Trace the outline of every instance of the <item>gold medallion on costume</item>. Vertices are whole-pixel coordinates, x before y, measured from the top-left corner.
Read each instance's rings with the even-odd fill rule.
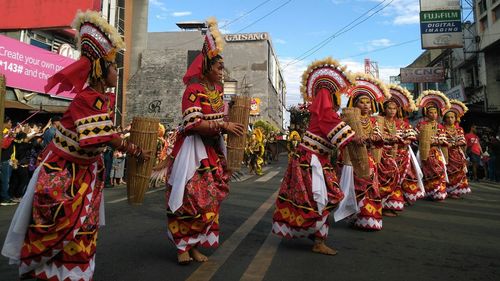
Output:
[[[223,101],[222,96],[217,90],[209,90],[206,86],[206,93],[209,101],[213,110],[217,112],[220,112],[224,109],[224,105]]]

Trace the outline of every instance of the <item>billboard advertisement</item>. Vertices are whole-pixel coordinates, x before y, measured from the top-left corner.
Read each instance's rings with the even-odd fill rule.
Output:
[[[445,72],[443,67],[425,67],[421,68],[400,68],[401,80],[400,78],[401,83],[415,83],[438,82],[443,82],[445,78]]]
[[[17,30],[22,29],[55,28],[70,28],[72,22],[78,10],[86,11],[87,9],[101,11],[101,0],[67,0],[63,1],[31,0],[0,0],[0,29],[4,30],[13,29]]]
[[[0,73],[5,75],[7,87],[11,87],[39,93],[45,93],[44,88],[47,82],[48,78],[63,68],[69,65],[76,60],[68,58],[16,40],[2,35],[0,35]],[[70,99],[74,98],[74,93],[68,92],[62,92],[56,96],[58,97]],[[56,87],[52,91],[47,94],[55,95]]]
[[[435,1],[421,0],[420,23],[422,47],[424,49],[459,48],[463,46],[463,39],[460,4],[459,1]]]

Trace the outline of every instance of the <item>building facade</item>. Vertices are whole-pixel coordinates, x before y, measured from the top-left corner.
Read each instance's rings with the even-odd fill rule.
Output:
[[[203,24],[189,23],[179,24],[185,31],[175,32],[156,32],[148,34],[147,49],[142,52],[140,65],[137,72],[131,76],[128,82],[127,97],[127,117],[129,122],[133,116],[155,116],[171,127],[177,126],[181,120],[181,101],[185,86],[181,80],[187,68],[198,54],[203,43],[204,33]],[[224,34],[225,44],[223,52],[225,68],[225,100],[227,101],[243,87],[247,89],[253,103],[253,113],[250,122],[261,119],[269,122],[279,129],[283,131],[283,120],[286,89],[282,73],[268,33],[253,33],[249,34]]]
[[[63,5],[40,0],[25,1],[13,3],[0,12],[1,19],[0,24],[0,73],[5,74],[7,83],[5,109],[7,115],[17,121],[22,121],[33,114],[33,112],[60,114],[66,110],[74,95],[68,92],[60,94],[50,93],[45,93],[44,86],[48,78],[62,68],[79,59],[80,53],[75,45],[75,39],[76,31],[71,29],[71,24],[78,10],[93,10],[100,11],[104,17],[112,24],[116,26],[119,22],[118,18],[119,12],[117,0],[93,0],[69,1]],[[37,114],[30,121],[46,121],[51,115]],[[26,4],[42,8],[29,11],[24,10]],[[58,15],[54,18],[53,13],[57,10]],[[121,61],[117,62],[122,66],[122,59],[118,56]]]

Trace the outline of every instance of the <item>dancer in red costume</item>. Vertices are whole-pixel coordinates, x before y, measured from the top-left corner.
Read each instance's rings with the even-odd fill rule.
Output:
[[[411,142],[416,140],[416,133],[412,128],[408,121],[404,119],[408,113],[416,111],[416,107],[410,93],[405,89],[397,85],[389,85],[391,98],[384,103],[385,127],[393,137],[393,142],[391,146],[388,145],[387,154],[381,157],[393,157],[396,161],[398,170],[396,172],[397,176],[393,176],[398,179],[391,193],[387,193],[382,197],[385,215],[392,216],[398,215],[395,211],[402,211],[404,207],[405,199],[414,201],[419,197],[423,197],[423,185],[421,191],[418,184],[418,176],[421,172],[417,161],[410,146]],[[379,175],[383,173],[379,168]]]
[[[444,126],[439,123],[439,119],[443,112],[450,108],[450,104],[448,99],[441,91],[427,90],[422,93],[418,98],[416,102],[417,106],[421,108],[425,117],[423,121],[419,122],[416,128],[419,133],[424,125],[429,125],[432,127],[431,146],[427,160],[421,159],[421,166],[424,178],[423,179],[425,190],[428,198],[432,200],[441,201],[447,197],[446,186],[447,179],[446,168],[446,161],[443,153],[441,147],[448,147]]]
[[[95,266],[95,254],[99,226],[104,223],[102,190],[104,186],[104,171],[102,153],[107,144],[140,159],[148,159],[151,153],[121,139],[113,124],[115,94],[106,92],[107,88],[116,87],[117,75],[115,60],[116,53],[125,46],[119,33],[97,12],[88,11],[84,13],[78,13],[73,25],[78,32],[81,57],[78,61],[63,69],[50,78],[45,90],[48,91],[59,84],[59,90],[72,90],[77,93],[58,125],[54,139],[39,156],[43,161],[35,172],[11,224],[2,253],[10,258],[11,262],[19,264],[19,271],[21,278],[35,278],[39,280],[92,280]]]
[[[224,115],[223,90],[222,82],[224,65],[221,54],[223,40],[218,30],[215,19],[209,19],[207,23],[208,27],[202,51],[195,59],[188,69],[183,79],[186,86],[182,101],[183,124],[178,134],[167,169],[167,177],[168,181],[166,191],[168,236],[177,248],[179,264],[187,264],[193,259],[199,262],[203,262],[209,260],[206,256],[199,252],[198,247],[217,247],[219,239],[219,210],[221,202],[225,199],[229,192],[228,182],[230,175],[225,163],[225,145],[221,133],[225,132],[237,135],[244,135],[245,129],[242,124],[223,121]]]
[[[309,237],[314,239],[313,252],[329,255],[336,255],[336,250],[327,246],[325,242],[328,234],[328,216],[338,205],[344,196],[342,191],[339,187],[339,181],[334,168],[330,162],[329,154],[334,147],[341,148],[354,137],[354,133],[350,127],[341,120],[335,110],[340,104],[340,92],[353,84],[344,68],[331,58],[313,62],[304,73],[301,90],[305,101],[313,102],[309,107],[310,115],[309,126],[296,150],[292,154],[289,160],[288,167],[281,185],[273,218],[273,225],[272,232],[280,236],[287,238]]]
[[[448,153],[447,176],[448,174],[447,192],[451,198],[456,199],[463,195],[467,194],[471,192],[468,182],[467,175],[467,160],[464,151],[467,144],[465,138],[463,129],[459,125],[460,120],[469,109],[461,102],[457,100],[450,100],[451,108],[444,113],[444,125],[448,143],[449,144]]]
[[[389,89],[379,80],[363,74],[356,75],[356,84],[352,87],[348,89],[347,94],[349,96],[348,107],[356,107],[360,109],[361,113],[361,121],[366,139],[363,140],[368,150],[368,159],[371,172],[368,178],[359,177],[354,170],[354,183],[356,194],[356,198],[360,210],[354,222],[354,226],[360,229],[371,230],[382,230],[382,206],[377,166],[373,159],[372,154],[370,150],[382,147],[384,141],[381,130],[375,118],[370,115],[379,112],[379,104],[390,97]],[[395,169],[395,162],[391,166]]]

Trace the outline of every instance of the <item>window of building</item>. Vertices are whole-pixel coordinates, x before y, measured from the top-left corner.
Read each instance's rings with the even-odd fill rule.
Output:
[[[484,17],[480,19],[480,29],[481,31],[485,31],[488,27],[488,18],[489,17],[485,16]]]
[[[499,5],[493,10],[492,14],[493,18],[493,22],[495,22],[500,19],[500,5]]]
[[[482,14],[487,10],[487,0],[480,0],[478,3],[479,13]]]

